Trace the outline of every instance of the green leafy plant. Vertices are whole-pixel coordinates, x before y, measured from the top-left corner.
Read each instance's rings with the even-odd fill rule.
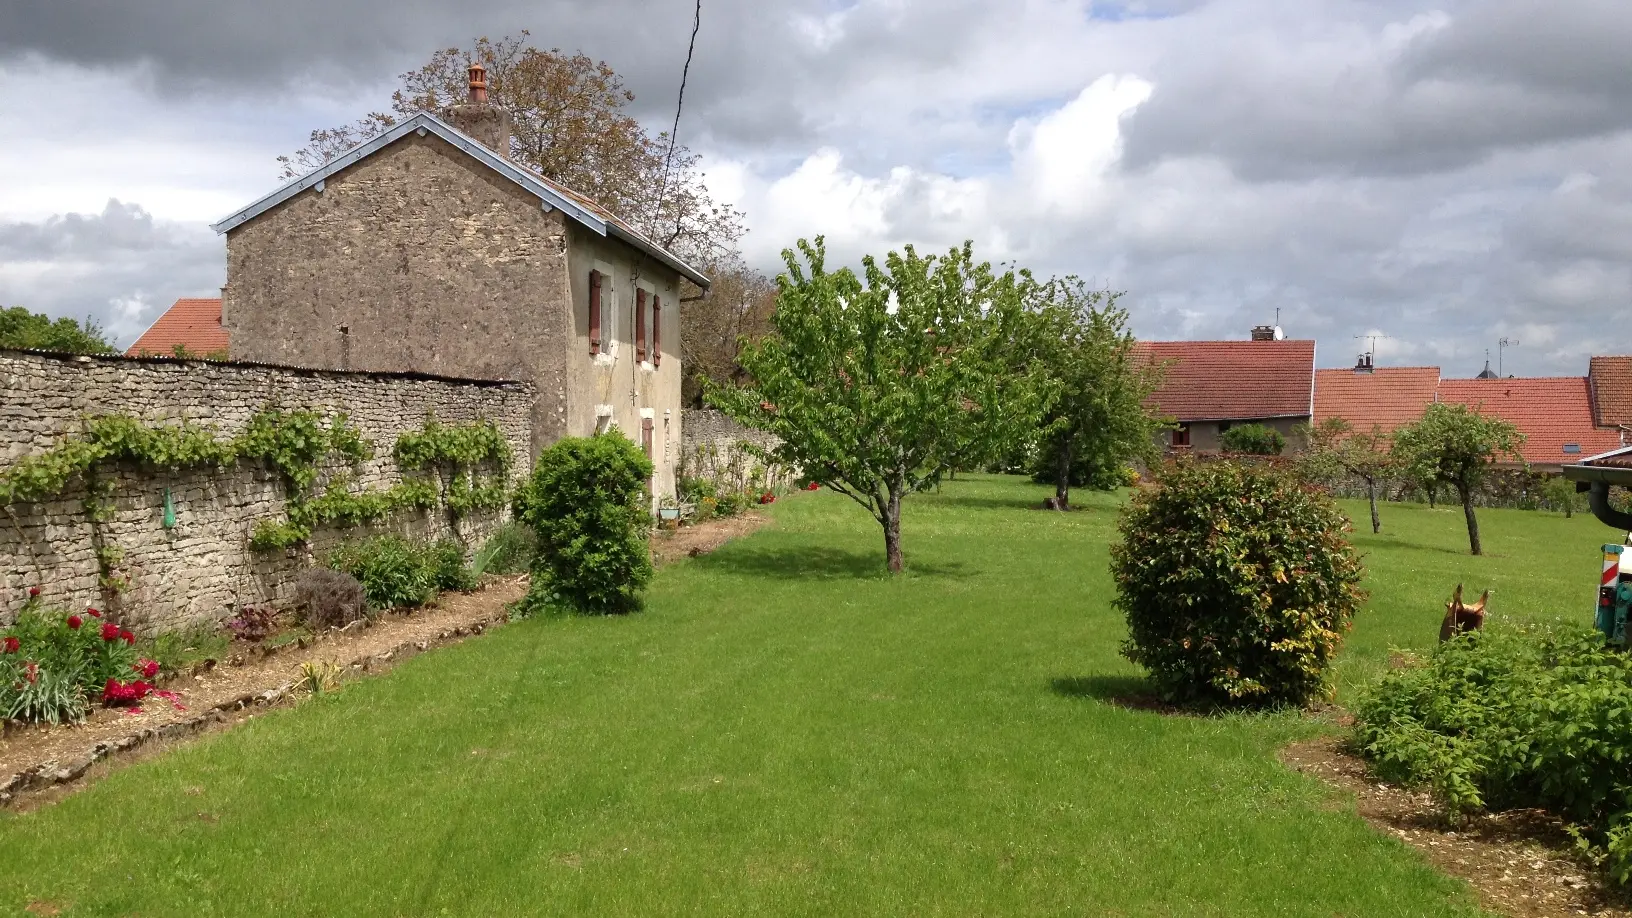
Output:
[[[366,540],[343,545],[330,554],[328,566],[353,576],[360,583],[370,605],[379,609],[418,607],[431,600],[437,592],[439,571],[437,560],[428,548],[396,535],[382,535]]]
[[[424,548],[427,559],[434,572],[433,581],[436,590],[443,592],[469,592],[478,586],[477,576],[466,558],[467,553],[463,545],[451,539],[442,539]]]
[[[318,695],[337,689],[340,685],[341,668],[334,661],[304,661],[300,667],[300,686],[312,695]]]
[[[1454,815],[1483,808],[1541,807],[1570,823],[1590,854],[1603,860],[1612,877],[1624,884],[1632,880],[1632,838],[1632,656],[1606,646],[1596,630],[1572,627],[1505,626],[1496,622],[1484,629],[1440,644],[1419,664],[1387,673],[1356,705],[1355,741],[1382,779],[1430,788],[1439,802]]]
[[[642,591],[654,573],[647,538],[651,523],[646,486],[654,467],[640,449],[618,432],[583,438],[565,438],[543,452],[531,477],[518,491],[513,504],[515,518],[533,530],[538,543],[529,592],[522,604],[524,614],[560,601],[585,613],[624,613],[640,608]]]
[[[1219,439],[1224,450],[1252,455],[1278,456],[1286,449],[1286,439],[1281,433],[1263,424],[1251,423],[1231,426]]]
[[[398,437],[393,453],[400,467],[406,470],[436,470],[447,479],[445,504],[456,516],[480,510],[495,510],[503,507],[508,496],[507,479],[513,453],[501,430],[491,420],[459,425],[443,425],[433,418],[428,420],[422,430],[407,432]],[[487,475],[477,476],[478,469],[487,469]]]
[[[531,529],[517,521],[509,521],[500,526],[476,554],[472,563],[472,574],[478,578],[485,574],[504,575],[522,573],[529,569],[537,549],[537,537]]]
[[[1137,490],[1119,522],[1121,541],[1112,547],[1112,570],[1119,593],[1114,604],[1126,615],[1130,633],[1123,654],[1149,671],[1153,682],[1168,697],[1187,702],[1239,705],[1304,704],[1324,694],[1326,672],[1361,601],[1362,564],[1345,537],[1349,523],[1329,499],[1281,471],[1226,462],[1176,464],[1166,467],[1158,484]]]
[[[1558,474],[1547,479],[1542,488],[1542,496],[1553,510],[1561,510],[1566,518],[1570,518],[1579,505],[1581,498],[1575,487],[1575,483]]]

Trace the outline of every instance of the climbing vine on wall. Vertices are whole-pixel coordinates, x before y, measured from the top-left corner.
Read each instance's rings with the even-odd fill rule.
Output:
[[[510,447],[499,428],[489,420],[460,425],[444,425],[431,418],[421,431],[404,433],[397,440],[393,453],[400,467],[406,470],[437,471],[445,480],[444,503],[455,517],[477,510],[495,510],[504,506],[508,496],[507,474],[512,458]],[[478,475],[478,470],[485,470],[488,474]]]

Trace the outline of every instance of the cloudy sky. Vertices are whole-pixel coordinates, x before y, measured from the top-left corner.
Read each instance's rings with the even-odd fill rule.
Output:
[[[1447,375],[1473,375],[1503,335],[1520,343],[1505,353],[1507,373],[1581,375],[1591,353],[1632,353],[1632,322],[1617,321],[1632,299],[1632,17],[1625,0],[1369,0],[706,0],[681,137],[704,156],[712,190],[748,214],[747,257],[769,271],[792,240],[821,233],[843,259],[908,243],[940,248],[970,237],[980,254],[1126,291],[1137,331],[1146,338],[1239,338],[1277,313],[1291,336],[1317,338],[1321,365],[1349,365],[1367,333],[1381,333],[1379,364],[1440,364]],[[581,51],[612,64],[636,91],[635,114],[657,129],[670,119],[692,13],[689,0],[488,0],[484,3],[194,0],[0,0],[0,304],[101,321],[126,344],[175,297],[213,294],[223,281],[223,243],[206,226],[276,186],[276,156],[301,147],[308,132],[384,107],[396,77],[438,47],[529,29],[537,45]]]

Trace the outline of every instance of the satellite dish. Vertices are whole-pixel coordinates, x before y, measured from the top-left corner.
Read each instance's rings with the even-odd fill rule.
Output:
[[[1273,340],[1281,341],[1285,339],[1285,334],[1282,328],[1278,325],[1276,325],[1273,330]]]

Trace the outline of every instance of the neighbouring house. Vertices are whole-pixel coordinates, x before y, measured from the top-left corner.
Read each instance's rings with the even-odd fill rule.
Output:
[[[1487,415],[1499,417],[1515,425],[1527,438],[1522,452],[1526,462],[1540,471],[1556,471],[1563,465],[1576,463],[1581,459],[1613,450],[1622,445],[1620,430],[1598,426],[1595,420],[1590,384],[1587,377],[1512,377],[1504,378],[1442,379],[1437,394],[1441,402],[1466,404]]]
[[[531,445],[533,456],[560,437],[617,428],[642,445],[655,462],[654,495],[673,495],[681,441],[680,297],[682,279],[706,290],[708,278],[592,201],[509,160],[510,114],[487,100],[484,70],[474,65],[468,100],[436,114],[421,112],[220,221],[214,228],[226,236],[227,274],[221,309],[233,359],[306,367],[379,371],[412,371],[464,378],[525,380],[536,388]]]
[[[1590,359],[1588,378],[1595,424],[1600,427],[1632,432],[1632,356],[1595,356]]]
[[[1175,421],[1176,427],[1163,433],[1164,445],[1171,449],[1210,452],[1220,449],[1220,437],[1233,426],[1255,422],[1276,429],[1292,443],[1300,426],[1308,423],[1313,413],[1316,342],[1278,338],[1278,329],[1257,328],[1249,341],[1188,341],[1140,342],[1137,349],[1150,360],[1167,365],[1163,383],[1148,401],[1152,407]]]
[[[193,356],[225,357],[229,348],[228,334],[222,325],[222,300],[218,298],[183,298],[178,300],[149,327],[125,353],[129,356],[171,356],[179,352]]]
[[[1374,367],[1370,355],[1364,355],[1353,369],[1323,369],[1316,372],[1313,421],[1318,425],[1336,417],[1346,420],[1355,433],[1369,433],[1375,430],[1387,434],[1420,418],[1427,406],[1435,401],[1440,383],[1440,370],[1436,367]]]

